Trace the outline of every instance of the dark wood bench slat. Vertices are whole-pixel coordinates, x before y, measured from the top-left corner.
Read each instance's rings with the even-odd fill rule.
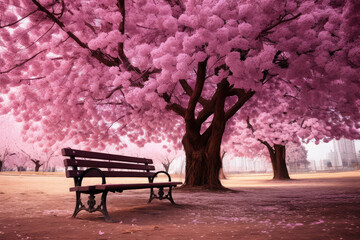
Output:
[[[136,184],[112,184],[96,185],[95,188],[97,190],[105,190],[109,191],[114,190],[122,190],[139,189],[143,189],[153,187],[165,187],[174,186],[182,184],[183,183],[177,182],[162,182],[160,183],[148,183],[140,184],[142,183]]]
[[[95,161],[87,160],[67,159],[64,160],[64,165],[67,166],[87,167],[106,168],[118,169],[116,168],[123,169],[145,170],[155,170],[155,168],[153,165],[137,164],[132,164],[115,162]]]
[[[128,162],[145,163],[153,163],[152,159],[141,158],[126,156],[110,154],[97,152],[91,152],[73,149],[67,148],[63,148],[62,150],[62,154],[63,156],[76,157],[86,158],[97,159],[109,160],[118,161]]]
[[[128,184],[104,184],[100,185],[80,186],[72,187],[71,186],[70,191],[92,191],[96,190],[103,191],[114,191],[118,190],[118,191],[122,190],[141,189],[145,189],[153,187],[167,187],[180,185],[183,183],[179,182],[162,182],[160,183],[148,183]]]
[[[105,177],[151,177],[155,174],[152,172],[140,172],[122,171],[103,171]],[[80,177],[81,175],[84,171],[82,170],[67,170],[66,172],[66,176],[67,178],[76,177]],[[86,175],[85,177],[100,177],[100,175],[98,172],[94,171],[89,171]]]
[[[72,187],[68,190],[72,191],[76,191],[85,192],[95,191],[95,185],[88,185],[86,186],[78,186]]]

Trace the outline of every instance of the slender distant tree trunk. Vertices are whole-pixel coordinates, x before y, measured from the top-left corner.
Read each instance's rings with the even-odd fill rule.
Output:
[[[284,145],[274,144],[274,146],[273,147],[265,141],[258,140],[266,146],[269,152],[272,166],[273,170],[273,179],[278,180],[286,180],[290,179],[286,164],[286,149]]]
[[[39,168],[44,164],[41,164],[39,160],[37,160],[31,159],[31,160],[35,165],[35,172],[39,172]]]
[[[0,173],[2,171],[3,161],[0,161]]]
[[[36,164],[35,168],[35,172],[39,172],[39,168],[42,166],[40,164]]]
[[[164,162],[164,159],[161,163],[164,168],[165,171],[168,172],[169,172],[169,169],[171,164],[173,160],[169,160],[167,157]]]
[[[222,166],[220,170],[219,177],[221,179],[226,179],[226,176],[224,170],[224,157],[226,153],[227,152],[223,152],[221,155],[221,162]]]
[[[165,171],[168,172],[169,172],[169,170],[170,164],[164,164],[163,162],[162,166],[163,165]]]

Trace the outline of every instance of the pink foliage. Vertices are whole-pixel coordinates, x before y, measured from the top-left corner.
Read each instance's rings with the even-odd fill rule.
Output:
[[[359,139],[360,104],[359,99],[360,53],[358,1],[350,0],[342,4],[335,4],[331,1],[249,1],[222,0],[218,1],[125,1],[125,17],[114,0],[88,1],[64,1],[65,9],[58,2],[41,0],[37,1],[22,0],[15,4],[8,0],[4,0],[0,5],[3,11],[0,28],[0,94],[8,94],[9,101],[0,101],[0,113],[12,112],[19,121],[25,121],[23,133],[30,141],[43,143],[45,147],[52,147],[57,140],[73,139],[75,143],[85,143],[92,148],[104,148],[106,144],[117,144],[119,148],[126,147],[123,136],[140,146],[148,142],[160,142],[166,139],[180,149],[180,140],[184,132],[183,120],[174,112],[168,110],[170,104],[166,100],[166,95],[172,101],[186,108],[189,100],[179,82],[184,78],[193,89],[196,82],[195,70],[198,63],[208,58],[207,77],[201,97],[210,100],[216,89],[216,84],[225,78],[237,88],[254,90],[256,94],[243,110],[228,123],[225,142],[232,143],[239,139],[247,146],[256,148],[258,138],[274,143],[289,142],[299,142],[299,138],[320,140],[343,136]],[[248,115],[256,130],[253,134],[247,129],[246,120]],[[229,110],[234,102],[234,98],[228,98],[226,105]],[[221,68],[225,63],[228,68]]]

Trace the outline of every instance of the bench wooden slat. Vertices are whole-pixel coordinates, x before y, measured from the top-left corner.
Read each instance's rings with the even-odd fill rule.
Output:
[[[70,188],[70,191],[92,191],[96,190],[103,191],[114,191],[119,190],[117,191],[123,190],[140,189],[144,189],[152,187],[167,187],[180,185],[183,183],[179,182],[162,182],[160,183],[148,183],[128,184],[106,184],[98,185],[82,186],[78,186]]]
[[[78,186],[72,187],[71,186],[70,191],[77,191],[84,192],[95,191],[95,185],[88,185],[86,186]]]
[[[182,184],[183,183],[177,182],[162,182],[160,183],[148,183],[140,184],[112,184],[96,185],[95,188],[97,190],[109,190],[107,191],[116,190],[121,190],[138,189],[142,189],[152,187],[165,187],[174,186]]]
[[[103,171],[105,177],[151,177],[155,174],[152,172],[140,172],[122,171]],[[67,170],[66,172],[66,176],[67,178],[74,177],[80,177],[81,175],[84,171],[82,170]],[[100,177],[100,175],[98,172],[94,171],[90,171],[84,176],[87,177]]]
[[[67,148],[63,148],[62,151],[62,156],[77,157],[95,159],[111,160],[116,161],[130,162],[141,163],[153,163],[152,159],[141,158],[126,156],[110,154],[97,152],[91,152],[73,149]]]
[[[149,182],[153,180],[151,179],[162,171],[154,173],[155,167],[151,159],[131,157],[97,152],[92,152],[67,148],[62,150],[62,155],[70,158],[64,159],[65,170],[67,178],[74,178],[74,182],[75,186],[70,188],[70,191],[76,191],[76,205],[72,217],[75,217],[80,211],[85,210],[89,212],[100,211],[104,216],[105,220],[112,221],[107,211],[106,203],[106,199],[108,192],[120,192],[131,189],[151,189],[150,194],[149,203],[154,199],[162,200],[167,199],[173,204],[175,203],[172,197],[172,188],[182,184],[182,182],[166,182],[146,183],[114,184],[105,184],[106,177],[127,177],[148,178]],[[102,178],[102,184],[80,186],[83,178],[92,177]],[[100,202],[95,209],[94,195],[102,193]],[[82,203],[81,194],[89,194],[89,199],[87,205]],[[155,193],[153,188],[159,188],[158,194]],[[166,195],[162,188],[168,188]],[[168,177],[169,181],[171,178],[168,173],[164,172]],[[84,171],[86,173],[83,177]]]
[[[87,167],[106,168],[110,168],[114,169],[118,168],[123,169],[146,170],[155,170],[155,167],[152,165],[136,164],[132,164],[115,162],[95,161],[87,160],[67,159],[64,160],[64,165],[67,166]]]

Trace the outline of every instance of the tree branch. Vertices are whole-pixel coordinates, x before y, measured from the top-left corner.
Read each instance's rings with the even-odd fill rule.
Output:
[[[251,123],[250,122],[249,116],[247,116],[247,121],[246,119],[247,124],[247,128],[249,128],[252,132],[253,134],[255,131]]]
[[[218,87],[216,90],[215,94],[213,95],[211,100],[209,101],[205,100],[209,103],[200,111],[196,120],[199,125],[206,121],[215,111],[215,107],[220,95],[222,90],[219,88],[219,84]],[[221,81],[227,81],[226,78]]]
[[[122,116],[121,116],[116,120],[107,128],[106,132],[108,132],[113,125],[120,120],[126,116],[124,115]]]
[[[185,119],[187,121],[191,121],[189,120],[195,121],[195,109],[198,102],[201,96],[206,77],[206,69],[208,57],[205,61],[201,62],[198,63],[196,82],[194,90],[191,95],[190,98],[188,105],[187,112]]]
[[[67,33],[69,37],[73,39],[80,47],[87,49],[90,51],[92,56],[107,66],[118,66],[120,63],[120,59],[116,58],[104,53],[99,49],[95,50],[90,49],[87,44],[87,43],[82,42],[75,34],[70,31],[65,29],[65,26],[63,22],[62,22],[56,17],[37,1],[36,0],[32,0],[33,3],[37,6],[39,10],[45,13],[49,19],[58,25],[63,31]]]
[[[25,48],[30,48],[32,46],[42,38],[48,33],[49,33],[51,29],[52,29],[55,24],[54,22],[51,27],[43,34],[41,36],[28,46]]]
[[[42,76],[40,77],[30,78],[24,79],[20,79],[19,82],[28,81],[29,81],[29,82],[33,80],[38,80],[46,78],[44,77],[46,76]]]
[[[280,20],[277,22],[271,25],[260,32],[256,39],[257,40],[264,37],[268,34],[269,34],[272,29],[283,23],[291,21],[301,16],[301,13],[299,13],[296,15],[287,19],[284,18],[290,14],[286,13],[282,16],[280,16]]]
[[[172,110],[173,111],[182,117],[185,118],[186,113],[186,109],[179,104],[175,103],[171,103],[166,106],[167,111],[168,110]]]
[[[275,151],[268,142],[264,141],[260,140],[262,139],[257,139],[260,143],[264,144],[268,149],[269,153],[270,153],[271,157],[275,155]]]
[[[164,99],[167,104],[166,109],[169,110],[173,111],[185,119],[186,109],[179,104],[171,102],[171,95],[170,95],[167,93],[161,94],[163,95],[158,94],[160,97]]]
[[[225,117],[226,121],[230,119],[251,97],[255,94],[255,91],[251,90],[251,89],[246,92],[242,89],[233,89],[230,91],[232,96],[235,95],[238,97],[238,101],[225,113]]]
[[[120,58],[125,66],[126,70],[130,70],[134,71],[139,74],[141,73],[140,69],[137,68],[133,66],[132,65],[129,60],[125,54],[124,50],[124,46],[123,42],[119,42],[118,45],[118,53]],[[117,5],[122,16],[122,20],[119,25],[119,27],[118,29],[120,33],[124,35],[125,33],[125,22],[126,18],[125,11],[125,0],[118,0]]]
[[[120,92],[122,88],[121,84],[120,86],[117,87],[110,91],[110,93],[103,99],[109,99],[115,92],[119,90]]]
[[[186,80],[182,79],[179,80],[179,81],[183,89],[189,97],[190,96],[193,94],[193,90],[189,84],[188,84]],[[200,96],[199,101],[200,104],[204,107],[208,106],[210,103],[211,102],[207,100]]]
[[[3,74],[8,73],[14,69],[23,65],[33,59],[40,54],[46,51],[46,49],[43,50],[37,53],[31,57],[18,64],[17,64],[13,67],[5,71],[0,72],[0,74]]]
[[[35,10],[31,12],[25,16],[21,18],[14,22],[10,23],[6,25],[0,26],[0,28],[4,28],[12,26],[18,23],[31,15],[38,11],[38,9]]]
[[[118,54],[126,70],[132,71],[142,76],[141,77],[141,78],[144,82],[148,80],[149,76],[154,73],[158,73],[162,71],[159,69],[155,69],[151,70],[149,69],[144,72],[143,72],[138,68],[132,65],[129,60],[125,53],[124,48],[124,43],[119,41],[118,46]],[[118,29],[120,33],[124,35],[125,33],[126,10],[125,7],[125,0],[118,0],[117,5],[122,16],[122,21],[119,25]],[[132,84],[136,85],[136,82]]]

